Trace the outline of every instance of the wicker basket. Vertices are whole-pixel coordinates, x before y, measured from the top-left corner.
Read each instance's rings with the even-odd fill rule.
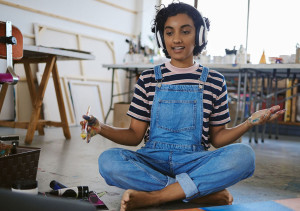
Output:
[[[37,171],[40,152],[40,148],[24,147],[17,147],[17,152],[18,153],[3,157],[0,157],[0,187],[4,188],[8,188],[10,189],[13,182],[17,180],[36,180]]]

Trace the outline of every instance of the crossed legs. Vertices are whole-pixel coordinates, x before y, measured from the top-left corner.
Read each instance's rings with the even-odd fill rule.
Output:
[[[122,149],[112,149],[105,152],[99,157],[99,171],[109,185],[113,185],[128,190],[124,192],[121,203],[121,210],[125,211],[137,208],[159,205],[168,202],[183,199],[197,203],[212,205],[227,205],[232,203],[233,199],[232,195],[226,190],[226,188],[252,175],[254,170],[254,154],[252,149],[248,146],[240,144],[236,144],[221,148],[212,153],[208,152],[195,163],[191,167],[192,171],[180,171],[185,173],[175,172],[176,180],[161,172],[165,167],[162,160],[150,160],[138,153]],[[171,160],[181,162],[188,167],[190,162],[182,162],[181,158],[175,158]],[[151,166],[154,161],[158,166]],[[199,157],[196,153],[193,157]],[[192,182],[192,188],[189,187]],[[181,174],[185,174],[183,178]],[[179,166],[178,169],[183,168]]]
[[[138,191],[130,189],[125,191],[122,198],[120,211],[126,211],[131,210],[137,208],[153,206],[157,206],[165,203],[177,200],[183,199],[185,198],[185,194],[178,182],[172,184],[161,190],[149,192],[142,191]],[[224,190],[214,193],[192,200],[191,202],[206,205],[232,205],[233,198],[229,191],[225,189]]]

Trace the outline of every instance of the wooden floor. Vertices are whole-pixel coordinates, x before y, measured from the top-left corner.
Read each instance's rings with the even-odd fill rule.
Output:
[[[45,128],[45,136],[35,135],[31,146],[41,148],[38,173],[37,178],[40,192],[45,192],[50,190],[49,184],[52,180],[56,180],[69,187],[73,186],[86,185],[92,190],[104,194],[101,198],[110,210],[119,210],[121,197],[124,190],[114,187],[108,186],[101,177],[98,172],[98,156],[105,150],[112,147],[123,147],[99,136],[96,137],[88,144],[80,139],[80,127],[70,127],[72,139],[66,141],[61,128]],[[252,177],[233,186],[227,189],[232,193],[234,200],[234,204],[238,204],[296,198],[300,198],[300,138],[291,136],[279,136],[279,140],[271,139],[265,139],[264,143],[250,143],[256,154],[256,170]],[[141,210],[166,210],[196,208],[200,206],[196,204],[185,203],[178,201],[157,207]],[[2,128],[0,130],[1,135],[17,134],[21,136],[20,145],[24,145],[24,140],[26,135],[26,131],[22,129]],[[242,140],[248,144],[249,137],[245,136]],[[137,147],[124,147],[135,150]]]

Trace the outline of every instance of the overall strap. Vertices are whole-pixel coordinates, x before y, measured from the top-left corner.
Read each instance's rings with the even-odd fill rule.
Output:
[[[204,88],[204,85],[207,79],[208,73],[209,73],[209,69],[208,67],[204,67],[203,65],[201,76],[199,79],[199,88],[202,89]]]
[[[158,84],[156,85],[159,87],[161,87],[162,79],[163,79],[162,76],[160,65],[158,65],[154,67],[155,79],[156,80]]]

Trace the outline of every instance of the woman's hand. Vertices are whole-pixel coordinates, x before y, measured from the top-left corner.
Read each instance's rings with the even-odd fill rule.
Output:
[[[87,133],[85,137],[83,136],[81,137],[85,140],[86,138],[87,143],[89,143],[92,137],[100,133],[101,129],[101,125],[99,121],[95,117],[91,115],[91,116],[84,115],[82,116],[84,120],[80,122],[81,126],[82,126],[82,130],[86,130],[86,134]]]
[[[280,116],[284,114],[285,110],[286,109],[280,110],[279,104],[268,109],[265,109],[257,111],[250,116],[247,121],[248,121],[248,123],[252,125],[256,125],[265,124],[266,122],[270,122],[275,120]]]

